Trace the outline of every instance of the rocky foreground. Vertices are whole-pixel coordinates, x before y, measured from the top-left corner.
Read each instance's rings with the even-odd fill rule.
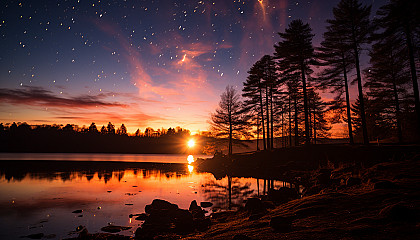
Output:
[[[137,229],[134,238],[112,234],[90,234],[86,231],[81,231],[77,239],[234,239],[239,240],[244,239],[420,239],[420,155],[414,154],[405,154],[403,158],[392,157],[384,161],[373,161],[369,164],[364,165],[357,161],[338,164],[332,163],[313,169],[299,170],[299,181],[304,182],[306,189],[301,196],[291,189],[282,188],[270,191],[269,196],[250,198],[242,208],[237,211],[216,212],[207,217],[202,208],[193,202],[188,210],[179,209],[178,206],[162,200],[154,200],[152,204],[146,206],[143,225]],[[290,175],[296,175],[296,170]]]

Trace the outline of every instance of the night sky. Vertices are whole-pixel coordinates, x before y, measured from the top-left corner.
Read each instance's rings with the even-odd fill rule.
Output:
[[[89,1],[85,0],[53,1],[40,0],[14,1],[1,0],[0,7],[0,123],[25,122],[32,124],[66,124],[89,125],[94,121],[99,127],[111,121],[118,127],[124,122],[130,132],[148,127],[165,128],[180,126],[194,131],[207,131],[209,115],[217,106],[222,92],[228,84],[236,86],[239,91],[250,67],[265,54],[273,54],[273,45],[281,39],[276,32],[283,31],[290,21],[299,18],[309,23],[315,35],[313,43],[319,47],[325,27],[325,20],[332,17],[332,9],[340,0],[322,1],[253,0],[241,1],[217,0],[213,1],[147,0]],[[373,4],[373,13],[387,1],[365,0],[366,4]]]

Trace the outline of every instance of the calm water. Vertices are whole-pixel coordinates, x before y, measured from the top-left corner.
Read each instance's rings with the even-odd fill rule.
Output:
[[[119,234],[133,235],[136,229],[142,222],[129,218],[130,214],[142,213],[146,204],[150,204],[154,198],[164,199],[177,204],[181,208],[188,208],[191,200],[204,201],[210,201],[215,204],[209,211],[215,211],[227,208],[227,177],[218,180],[210,173],[201,173],[195,172],[192,166],[187,164],[187,156],[183,156],[183,161],[179,156],[153,155],[79,154],[35,154],[33,159],[45,159],[48,155],[47,161],[28,161],[32,155],[18,155],[11,158],[19,161],[0,161],[0,239],[14,239],[31,234],[42,233],[53,239],[59,239],[78,236],[72,232],[80,225],[86,226],[90,233],[100,232],[101,227],[111,224],[133,227]],[[233,178],[232,183],[233,202],[239,204],[246,198],[257,194],[257,190],[262,188],[262,180],[257,188],[257,179],[249,178]],[[134,159],[138,161],[157,162],[172,162],[171,164],[133,163],[126,163]],[[101,160],[110,160],[118,162],[97,162]],[[71,213],[76,210],[83,210],[83,213]],[[174,164],[173,162],[182,162],[184,164]],[[67,161],[50,161],[63,159]],[[89,159],[91,162],[80,162]],[[14,155],[9,153],[9,159]]]
[[[148,162],[171,163],[186,163],[186,155],[178,154],[106,154],[94,153],[90,154],[82,153],[0,153],[0,160],[52,160],[75,161],[110,161],[133,162]],[[196,155],[195,157],[201,158],[205,158],[210,156],[202,155]]]

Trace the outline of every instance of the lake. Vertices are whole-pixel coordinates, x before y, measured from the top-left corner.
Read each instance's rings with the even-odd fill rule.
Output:
[[[195,200],[199,203],[203,201],[211,201],[214,207],[205,209],[210,212],[228,209],[227,195],[228,178],[216,179],[211,173],[194,171],[193,166],[188,164],[187,157],[190,161],[193,156],[179,155],[104,154],[15,154],[8,153],[0,155],[0,239],[15,239],[32,234],[43,233],[45,238],[60,239],[78,236],[74,232],[79,225],[86,226],[90,233],[100,232],[102,227],[112,224],[133,227],[118,234],[133,235],[137,228],[142,222],[129,217],[130,214],[143,213],[145,205],[151,203],[155,198],[163,199],[176,204],[181,208],[188,209],[191,201]],[[253,178],[232,178],[232,204],[242,204],[245,198],[258,194],[263,185],[261,180],[257,186],[257,180]],[[285,184],[278,180],[277,185]],[[77,210],[83,210],[78,213],[72,213]]]

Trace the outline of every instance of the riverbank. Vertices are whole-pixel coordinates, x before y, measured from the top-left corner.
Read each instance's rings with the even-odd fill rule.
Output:
[[[204,229],[196,229],[186,233],[162,232],[150,232],[146,235],[142,234],[141,226],[136,232],[134,239],[232,239],[240,240],[259,239],[420,239],[420,194],[418,186],[420,186],[420,156],[418,146],[377,146],[373,147],[355,146],[317,146],[309,148],[282,149],[269,152],[260,152],[235,155],[232,161],[227,161],[226,157],[221,155],[205,160],[198,160],[195,165],[197,170],[216,171],[216,174],[222,175],[227,172],[233,176],[259,176],[263,179],[289,180],[292,184],[302,184],[305,188],[300,197],[283,198],[284,195],[275,197],[273,193],[285,193],[290,191],[286,189],[276,189],[266,196],[255,196],[237,211],[218,212],[210,215],[209,226]],[[90,239],[123,239],[108,234],[106,238],[100,238],[98,234],[93,234]]]
[[[308,180],[309,185],[302,198],[287,202],[265,211],[259,217],[255,217],[249,212],[244,210],[230,215],[220,221],[214,220],[214,225],[206,232],[187,237],[186,239],[420,239],[420,194],[418,187],[420,183],[420,156],[413,151],[393,151],[394,155],[382,161],[376,157],[382,157],[379,150],[385,149],[378,149],[371,153],[380,154],[366,163],[361,159],[355,159],[349,162],[343,161],[335,166],[333,162],[315,170],[306,170],[302,168],[298,169]],[[348,156],[344,155],[342,160],[346,160]],[[297,171],[297,169],[291,168],[288,170]],[[331,157],[328,161],[334,161]]]

